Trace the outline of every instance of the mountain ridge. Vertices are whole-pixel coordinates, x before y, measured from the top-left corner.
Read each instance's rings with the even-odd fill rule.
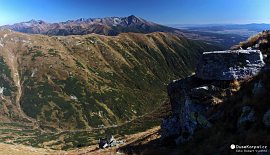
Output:
[[[31,20],[27,22],[23,22],[11,25],[0,26],[0,28],[4,28],[19,32],[31,34],[40,34],[52,36],[56,35],[57,36],[80,35],[92,34],[92,33],[109,36],[116,36],[122,33],[128,33],[130,32],[135,33],[139,33],[148,34],[154,32],[161,32],[172,33],[175,35],[184,36],[190,39],[195,40],[199,40],[213,44],[217,45],[224,48],[229,48],[239,42],[247,39],[248,36],[242,36],[239,34],[220,34],[212,32],[198,31],[186,29],[170,27],[165,25],[155,23],[133,15],[126,17],[118,17],[92,18],[81,18],[73,20],[68,20],[63,22],[53,23],[48,23],[42,20]]]
[[[68,36],[59,36],[33,35],[6,30],[0,30],[0,39],[3,61],[7,68],[11,69],[12,74],[2,73],[4,77],[10,77],[4,84],[5,92],[12,92],[3,96],[13,104],[15,95],[9,98],[10,94],[17,94],[21,90],[20,105],[27,116],[41,121],[43,126],[49,124],[54,128],[61,128],[72,129],[92,127],[96,127],[101,124],[110,125],[128,120],[141,115],[150,110],[150,103],[157,105],[160,104],[165,97],[165,83],[174,78],[189,75],[195,67],[194,62],[198,59],[201,50],[216,49],[217,47],[198,41],[194,41],[170,33],[156,32],[148,34],[130,33],[123,33],[117,36],[107,36],[94,34],[90,34],[81,36],[74,35]],[[4,116],[8,116],[13,110],[4,112]],[[19,88],[17,83],[20,83],[21,89],[11,89],[12,87]],[[17,72],[20,78],[14,78]],[[118,109],[120,105],[125,108]],[[12,53],[14,57],[9,56]],[[16,112],[16,106],[13,106]],[[13,62],[17,62],[16,66]]]
[[[153,32],[172,32],[178,30],[176,29],[172,28],[151,22],[141,18],[134,15],[131,15],[127,17],[116,17],[94,18],[81,18],[74,20],[68,20],[64,22],[52,23],[48,23],[42,20],[32,20],[25,22],[18,23],[11,25],[5,25],[0,27],[5,28],[20,32],[28,33],[33,34],[58,35],[81,35],[93,33],[105,35],[117,35],[124,32],[150,33]]]

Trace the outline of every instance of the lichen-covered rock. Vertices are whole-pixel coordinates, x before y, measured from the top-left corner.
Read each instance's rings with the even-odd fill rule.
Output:
[[[264,114],[263,118],[263,122],[269,129],[270,127],[270,109]]]
[[[199,78],[206,80],[232,80],[245,79],[253,76],[258,74],[261,69],[265,64],[263,60],[263,56],[259,50],[230,50],[226,51],[222,51],[204,52],[196,70],[196,76]]]
[[[168,117],[169,118],[164,119],[161,125],[161,137],[164,139],[169,138],[173,140],[177,144],[185,143],[191,139],[196,129],[203,128],[207,128],[211,126],[211,124],[208,120],[208,116],[206,116],[207,110],[210,106],[212,106],[209,102],[199,101],[198,98],[203,98],[206,96],[210,97],[215,94],[213,93],[221,89],[211,85],[201,85],[206,81],[202,81],[195,76],[191,76],[184,79],[174,81],[168,85],[168,93],[170,100],[172,111],[172,116]]]
[[[161,134],[162,138],[168,138],[175,137],[175,143],[178,144],[186,142],[191,138],[194,132],[198,127],[202,127],[205,128],[210,126],[208,122],[198,111],[200,111],[196,105],[192,103],[192,102],[187,96],[186,99],[184,103],[180,104],[180,112],[178,113],[173,114],[172,116],[168,118],[163,120],[161,127]]]

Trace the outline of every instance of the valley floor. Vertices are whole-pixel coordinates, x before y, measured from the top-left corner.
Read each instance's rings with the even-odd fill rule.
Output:
[[[117,151],[120,148],[127,148],[131,145],[132,146],[140,144],[144,144],[156,139],[160,137],[158,133],[160,127],[158,126],[143,132],[138,133],[130,135],[128,135],[122,139],[125,140],[125,144],[116,147],[105,149],[98,149],[98,145],[93,145],[77,149],[66,151],[50,150],[52,149],[37,148],[29,146],[18,144],[10,144],[0,143],[0,155],[19,155],[23,154],[32,155],[43,155],[47,154],[52,155],[87,155],[96,154],[100,155],[119,154],[124,154]]]
[[[20,144],[10,144],[0,143],[0,155],[20,155],[24,154],[31,155],[35,155],[46,154],[57,153],[51,150],[40,148],[36,148],[29,146],[22,145]],[[58,153],[60,154],[64,152],[62,152],[62,151]]]

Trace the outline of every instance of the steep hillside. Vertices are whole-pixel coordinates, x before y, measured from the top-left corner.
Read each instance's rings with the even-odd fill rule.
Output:
[[[168,154],[235,154],[240,153],[269,154],[269,150],[268,146],[270,143],[269,131],[270,125],[270,109],[269,98],[270,86],[269,79],[270,77],[268,52],[269,54],[269,31],[263,31],[263,32],[234,47],[235,48],[246,48],[249,50],[233,50],[205,52],[200,60],[195,74],[186,78],[172,81],[168,86],[168,93],[170,101],[172,113],[162,121],[160,134],[162,138],[153,140],[143,143],[147,140],[140,140],[136,143],[123,147],[122,150],[129,153],[144,152],[159,152],[164,151]],[[253,49],[261,49],[259,50],[251,50]]]
[[[95,18],[89,18],[87,19],[83,18],[75,20],[69,20],[65,22],[55,23],[49,23],[39,20],[33,20],[26,22],[19,23],[12,25],[1,26],[5,28],[20,32],[35,34],[58,35],[63,35],[61,36],[70,35],[78,35],[89,34],[93,33],[105,35],[117,35],[124,32],[150,33],[153,32],[171,32],[176,31],[176,29],[161,25],[160,25],[132,15],[127,17],[117,17]]]
[[[270,126],[270,102],[269,98],[270,92],[270,85],[269,80],[270,76],[269,71],[270,66],[269,55],[270,46],[269,42],[270,36],[270,31],[266,30],[250,38],[246,41],[241,42],[240,44],[231,48],[236,49],[242,48],[245,49],[249,48],[254,49],[259,49],[264,55],[264,62],[266,63],[264,67],[257,76],[247,79],[239,81],[234,81],[234,84],[236,84],[237,90],[234,94],[225,98],[223,102],[216,106],[214,110],[211,112],[212,114],[218,111],[223,113],[222,114],[219,119],[215,121],[212,127],[208,129],[203,129],[197,132],[192,141],[181,148],[184,152],[196,153],[198,151],[203,152],[207,154],[211,154],[219,152],[226,154],[235,153],[235,150],[229,149],[230,145],[232,144],[244,146],[249,145],[262,146],[266,146],[270,144],[269,130]],[[266,149],[260,148],[256,151],[262,151],[261,153],[269,154],[269,145]],[[196,152],[191,148],[197,148]]]
[[[124,34],[114,37],[95,35],[57,37],[53,37],[38,35],[30,35],[18,33],[7,30],[0,30],[1,65],[2,69],[1,76],[3,80],[1,87],[4,87],[1,108],[3,119],[15,120],[22,119],[26,121],[34,122],[36,126],[45,129],[87,129],[96,128],[102,126],[109,127],[126,122],[153,110],[153,107],[159,106],[166,98],[165,87],[166,83],[173,79],[186,76],[193,72],[196,62],[202,51],[218,49],[214,46],[197,41],[192,41],[185,38],[166,33],[154,33],[145,35],[130,33]]]

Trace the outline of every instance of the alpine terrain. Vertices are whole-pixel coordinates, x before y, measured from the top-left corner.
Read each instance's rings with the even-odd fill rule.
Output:
[[[126,18],[109,18],[105,20],[91,19],[76,21],[71,21],[58,25],[32,21],[10,27],[1,28],[0,33],[0,89],[0,106],[1,110],[0,115],[1,122],[0,127],[0,140],[7,143],[31,145],[37,147],[60,149],[69,149],[96,144],[99,137],[111,134],[123,139],[123,135],[137,133],[149,129],[159,124],[160,119],[154,119],[162,115],[159,110],[167,101],[166,86],[168,82],[176,78],[186,77],[194,72],[196,64],[202,52],[222,49],[212,43],[198,40],[190,40],[178,33],[164,32],[153,32],[173,29],[158,25],[133,16]],[[111,26],[115,29],[114,34],[121,33],[113,37],[108,33],[94,34],[99,32],[89,30],[96,22]],[[67,27],[68,31],[61,33],[55,27]],[[78,30],[76,26],[72,27],[72,23],[79,23],[83,28]],[[13,30],[31,33],[41,33],[39,34],[27,34],[13,31]],[[132,33],[134,32],[148,32],[146,33]],[[117,25],[111,25],[112,21]],[[75,34],[86,34],[84,35],[73,35]]]

